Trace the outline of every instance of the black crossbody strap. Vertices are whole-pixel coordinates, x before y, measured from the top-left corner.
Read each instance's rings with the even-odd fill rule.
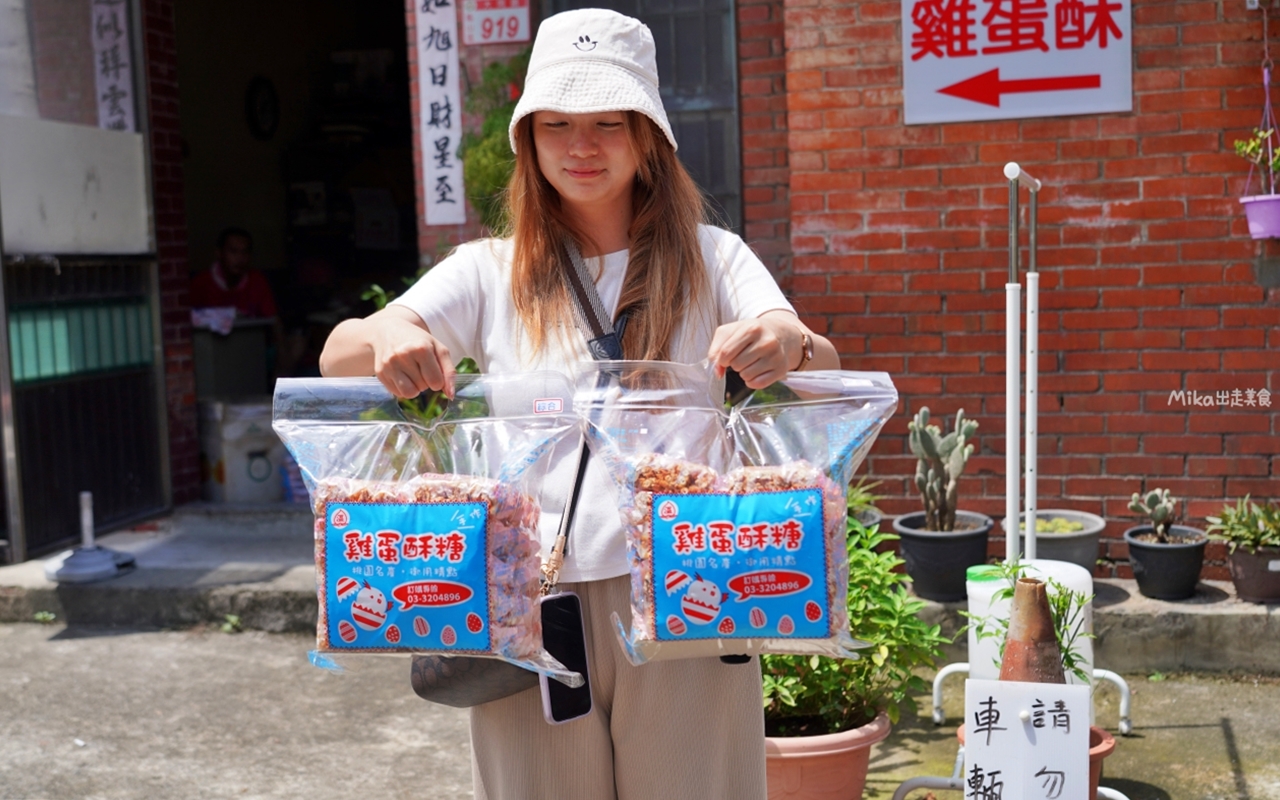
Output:
[[[593,358],[597,360],[621,360],[623,356],[621,341],[627,317],[625,311],[619,318],[616,324],[611,322],[588,269],[575,243],[567,238],[564,242],[572,267],[565,275],[572,291],[577,319]],[[553,591],[557,583],[564,556],[568,551],[568,541],[590,456],[589,446],[584,440],[579,456],[574,485],[566,503],[552,551],[543,568],[544,579],[542,589],[544,596]]]
[[[583,331],[593,358],[597,360],[623,360],[621,341],[626,320],[625,312],[616,325],[610,321],[588,269],[575,242],[566,238],[564,245],[570,259],[572,268],[565,274],[574,297],[579,325]]]

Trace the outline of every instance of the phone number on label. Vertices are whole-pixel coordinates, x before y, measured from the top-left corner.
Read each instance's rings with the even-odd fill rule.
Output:
[[[468,598],[459,592],[448,592],[446,593],[414,594],[406,594],[404,602],[409,605],[442,605],[459,603]]]

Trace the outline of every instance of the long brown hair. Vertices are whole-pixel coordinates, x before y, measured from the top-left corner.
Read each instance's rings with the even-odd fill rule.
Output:
[[[710,291],[698,235],[698,224],[706,218],[705,199],[659,128],[646,116],[632,110],[624,113],[624,123],[638,168],[633,188],[627,272],[616,313],[628,312],[622,348],[627,359],[670,360],[672,336],[693,309],[699,309]],[[512,287],[514,305],[536,354],[546,346],[549,332],[573,328],[573,302],[563,275],[571,266],[562,243],[565,236],[594,245],[589,232],[576,230],[562,208],[559,194],[543,176],[537,162],[531,114],[520,119],[515,131],[518,147],[515,169],[506,194],[513,246]]]

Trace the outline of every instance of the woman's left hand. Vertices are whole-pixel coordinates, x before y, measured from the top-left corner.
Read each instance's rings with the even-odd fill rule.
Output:
[[[795,315],[781,310],[768,312],[756,318],[721,325],[715,332],[707,357],[715,366],[720,376],[729,368],[735,369],[751,389],[763,388],[779,380],[800,365],[803,358],[803,339],[806,332],[810,335],[815,351],[816,362],[820,342],[834,354],[834,348],[826,340],[811,333]]]

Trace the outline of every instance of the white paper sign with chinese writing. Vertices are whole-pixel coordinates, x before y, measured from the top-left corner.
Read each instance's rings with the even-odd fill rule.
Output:
[[[1086,686],[967,679],[965,703],[965,751],[964,795],[967,800],[1087,800],[1089,785],[1089,745],[1090,689]]]
[[[520,42],[528,42],[531,37],[529,0],[464,0],[463,11],[463,42],[467,45]]]
[[[126,0],[94,0],[91,4],[91,35],[94,52],[95,78],[99,128],[132,132],[136,130],[133,76],[127,8]]]
[[[422,185],[425,204],[425,225],[449,225],[464,224],[466,219],[462,164],[457,155],[462,133],[457,12],[454,0],[415,0],[419,101],[418,121],[422,162]]]
[[[910,124],[1132,111],[1132,33],[1130,0],[902,0],[905,123]]]

